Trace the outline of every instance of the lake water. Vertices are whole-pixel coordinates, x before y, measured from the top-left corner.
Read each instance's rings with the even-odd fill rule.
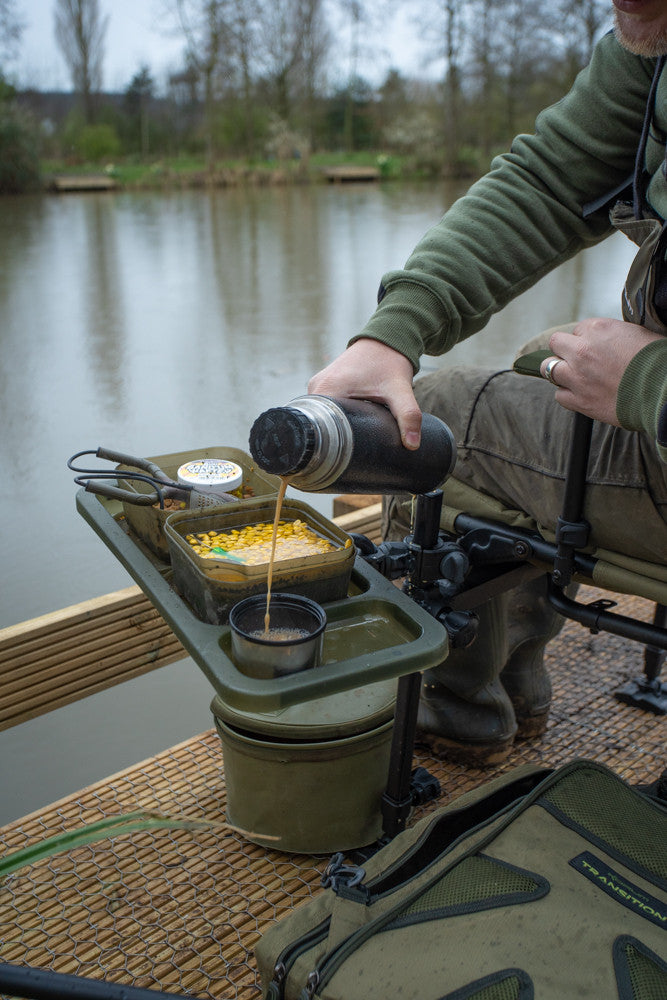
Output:
[[[309,377],[336,356],[372,312],[380,275],[402,262],[424,232],[462,190],[449,185],[342,185],[200,192],[92,194],[0,199],[0,347],[2,351],[0,434],[2,547],[1,628],[128,585],[134,582],[75,511],[75,486],[65,460],[76,451],[104,446],[144,457],[219,445],[247,449],[248,430],[257,413],[303,393]],[[190,659],[178,663],[0,734],[0,823],[8,821],[210,727],[210,686]],[[619,315],[620,290],[633,250],[623,237],[615,237],[559,268],[491,321],[486,330],[442,359],[425,359],[423,371],[454,362],[508,364],[520,343],[542,329],[588,315]],[[332,498],[294,494],[330,516]]]

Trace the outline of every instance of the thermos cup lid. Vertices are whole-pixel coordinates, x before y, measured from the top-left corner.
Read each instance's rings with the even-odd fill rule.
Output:
[[[294,474],[304,467],[312,455],[315,442],[315,431],[311,420],[304,412],[288,407],[274,407],[263,412],[255,421],[251,428],[249,438],[249,447],[251,455],[263,470],[272,474],[282,476]]]

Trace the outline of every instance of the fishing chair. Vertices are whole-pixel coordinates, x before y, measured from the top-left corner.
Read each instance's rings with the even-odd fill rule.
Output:
[[[575,620],[594,633],[605,631],[644,644],[644,674],[614,693],[617,699],[660,715],[667,713],[667,687],[659,677],[667,646],[667,567],[589,546],[589,527],[582,514],[593,420],[575,413],[561,515],[552,532],[538,532],[521,512],[504,509],[499,502],[457,482],[454,491],[448,490],[449,504],[455,491],[455,506],[443,506],[442,491],[416,497],[412,534],[403,542],[386,542],[377,547],[359,538],[355,539],[364,558],[390,578],[405,576],[404,590],[446,627],[451,647],[464,646],[474,640],[476,620],[475,609],[493,597],[510,590],[529,579],[547,574],[549,602],[563,618]],[[439,789],[424,769],[411,770],[421,684],[420,672],[400,677],[389,778],[383,802],[384,834],[387,841],[403,829],[413,807],[439,795]],[[565,592],[571,582],[587,584],[606,591],[644,598],[656,604],[652,622],[645,622],[610,611],[617,604],[610,596],[587,604],[570,598]]]
[[[512,556],[517,553],[550,578],[550,601],[558,612],[583,624],[593,632],[608,631],[644,643],[644,674],[613,693],[618,700],[660,715],[667,714],[667,686],[659,679],[666,648],[656,643],[667,626],[667,567],[660,563],[651,563],[597,547],[587,548],[588,527],[582,516],[586,472],[593,422],[577,413],[573,418],[573,433],[562,513],[555,531],[538,533],[524,514],[504,509],[500,503],[460,483],[456,484],[455,506],[443,506],[441,523],[478,562],[492,562],[509,553],[508,545],[513,545]],[[562,592],[570,581],[592,585],[599,589],[643,598],[656,604],[652,624],[657,631],[645,630],[642,623],[615,615],[599,615],[616,605],[614,599],[600,599],[588,605],[568,600]],[[471,595],[468,591],[465,605],[470,606]],[[511,530],[509,536],[497,522]]]

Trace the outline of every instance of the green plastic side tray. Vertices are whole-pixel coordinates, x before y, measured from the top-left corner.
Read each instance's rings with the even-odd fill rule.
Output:
[[[171,569],[168,564],[161,562],[126,527],[120,503],[103,499],[80,488],[76,495],[77,510],[119,560],[172,629],[186,650],[207,677],[218,695],[230,706],[241,711],[269,712],[302,702],[426,669],[442,661],[448,653],[448,639],[444,626],[359,557],[355,560],[349,592],[347,598],[324,605],[327,619],[321,667],[274,679],[258,679],[242,675],[230,658],[230,630],[228,625],[213,625],[200,620],[170,584]]]

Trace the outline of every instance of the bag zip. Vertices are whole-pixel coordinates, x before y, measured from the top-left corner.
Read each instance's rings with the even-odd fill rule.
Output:
[[[331,917],[327,917],[306,934],[285,947],[278,957],[274,967],[272,979],[268,987],[265,1000],[284,1000],[285,983],[292,967],[300,955],[316,944],[325,939],[328,933],[331,920]]]
[[[394,864],[364,884],[360,882],[364,875],[363,867],[343,865],[343,855],[339,852],[331,858],[322,877],[322,884],[333,889],[339,895],[349,899],[356,899],[362,905],[370,905],[386,893],[398,891],[414,877],[414,858],[419,852],[428,848],[429,840],[434,839],[434,830],[440,822],[451,821],[468,813],[483,809],[486,803],[484,820],[472,827],[468,824],[457,838],[444,845],[439,839],[435,851],[429,852],[427,863],[417,866],[421,873],[471,832],[516,805],[518,797],[522,802],[527,793],[511,789],[520,789],[528,783],[541,785],[547,776],[553,773],[552,769],[542,769],[516,779],[470,805],[443,815],[436,823],[428,825],[421,837],[411,846],[410,851],[398,857]],[[307,934],[285,947],[276,960],[272,979],[268,987],[265,1000],[284,1000],[286,982],[293,966],[300,956],[326,938],[329,932],[332,917],[327,917]],[[506,801],[503,809],[495,803],[498,798]],[[336,875],[341,872],[346,876],[337,882]],[[407,866],[407,875],[402,873]],[[308,983],[315,974],[311,973]],[[492,810],[489,816],[489,802]]]
[[[380,917],[366,924],[343,940],[339,946],[326,955],[322,959],[308,976],[306,984],[299,996],[299,1000],[314,1000],[316,991],[322,986],[326,985],[347,958],[385,925],[395,918],[396,908],[402,908],[410,904],[416,896],[421,895],[446,873],[441,868],[430,880],[419,887],[414,896],[403,897],[398,905],[391,908]],[[456,859],[457,864],[470,854],[479,852],[512,822],[516,814],[523,812],[536,802],[553,783],[561,780],[571,772],[581,767],[581,761],[576,761],[554,772],[547,778],[540,782],[532,792],[526,795],[512,807],[507,808],[503,823],[495,827],[489,834]],[[498,818],[497,814],[473,829],[468,830],[447,847],[445,853],[449,853],[464,838]]]
[[[543,768],[522,776],[511,781],[473,803],[443,814],[426,826],[421,836],[411,845],[410,849],[398,857],[394,863],[365,884],[353,878],[339,889],[334,886],[339,895],[371,905],[384,896],[399,890],[418,874],[422,874],[465,836],[492,819],[496,819],[509,809],[513,808],[554,773],[553,769]],[[441,824],[449,838],[444,840]],[[451,826],[456,829],[452,835]]]
[[[268,988],[265,1000],[283,1000],[286,981],[291,970],[300,955],[326,938],[329,932],[331,917],[329,916],[301,937],[287,945],[279,955],[274,966],[273,976]],[[325,888],[332,888],[337,895],[342,889],[358,885],[365,877],[365,870],[358,866],[346,865],[343,853],[338,852],[331,857],[321,878],[321,885]]]

